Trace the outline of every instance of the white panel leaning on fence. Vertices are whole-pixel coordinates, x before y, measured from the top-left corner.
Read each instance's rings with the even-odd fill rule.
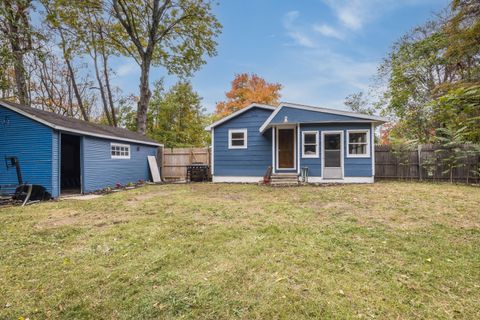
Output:
[[[155,183],[160,183],[161,181],[161,179],[156,158],[155,156],[148,156],[148,160],[150,171],[152,177],[152,181]]]

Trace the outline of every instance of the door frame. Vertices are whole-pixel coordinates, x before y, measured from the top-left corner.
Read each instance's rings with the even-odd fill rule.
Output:
[[[80,173],[80,193],[84,195],[84,150],[84,136],[78,134],[67,132],[58,131],[58,170],[58,176],[57,180],[59,193],[59,198],[62,194],[62,184],[61,186],[62,172],[61,168],[62,160],[62,141],[63,135],[67,135],[74,136],[78,137],[79,141],[79,151],[80,163],[79,161],[80,169],[79,167]]]
[[[344,168],[345,168],[344,163],[344,131],[342,130],[329,130],[323,131],[322,129],[321,134],[321,177],[322,181],[324,178],[325,156],[325,134],[340,134],[340,143],[341,141],[340,147],[341,155],[340,153],[341,161],[341,167],[342,177],[339,179],[344,179],[345,175]],[[326,179],[329,180],[336,180],[334,179]]]
[[[275,170],[281,171],[284,170],[296,170],[297,168],[297,126],[295,125],[289,125],[285,126],[276,126],[275,129],[276,130],[275,135],[275,145],[276,153]],[[279,130],[283,130],[281,129],[293,129],[294,134],[293,135],[294,144],[293,153],[294,163],[294,167],[290,168],[279,168]]]

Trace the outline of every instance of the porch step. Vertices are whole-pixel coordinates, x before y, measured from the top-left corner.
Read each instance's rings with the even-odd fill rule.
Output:
[[[286,173],[282,174],[273,174],[271,175],[270,184],[272,186],[295,186],[299,184],[299,182],[298,177],[296,173]]]

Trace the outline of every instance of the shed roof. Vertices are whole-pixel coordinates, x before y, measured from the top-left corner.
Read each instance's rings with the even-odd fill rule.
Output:
[[[163,145],[141,134],[127,130],[127,129],[98,124],[64,116],[50,112],[34,108],[11,102],[0,100],[0,105],[13,111],[23,115],[33,120],[57,130],[85,135],[98,137],[108,139],[124,141],[157,146],[161,146]]]

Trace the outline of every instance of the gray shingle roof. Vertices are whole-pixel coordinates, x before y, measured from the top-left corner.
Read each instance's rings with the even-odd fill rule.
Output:
[[[127,130],[127,129],[98,124],[64,116],[50,112],[34,108],[11,102],[0,100],[0,105],[23,114],[36,121],[38,121],[58,130],[78,133],[122,141],[129,141],[161,146],[160,143],[141,134]]]

